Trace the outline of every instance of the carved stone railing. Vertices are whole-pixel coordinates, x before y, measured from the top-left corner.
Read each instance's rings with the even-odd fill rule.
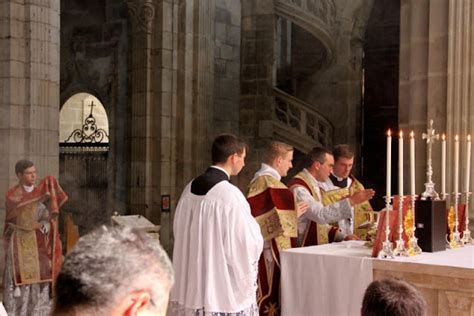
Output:
[[[302,150],[309,151],[313,147],[318,145],[330,148],[332,146],[333,128],[332,124],[320,113],[308,104],[284,92],[277,88],[273,88],[275,98],[274,109],[274,132],[282,138],[290,143],[294,144]]]
[[[276,14],[298,25],[312,34],[321,41],[327,50],[328,61],[333,58],[335,45],[334,38],[336,38],[336,11],[335,0],[275,0],[275,10]]]

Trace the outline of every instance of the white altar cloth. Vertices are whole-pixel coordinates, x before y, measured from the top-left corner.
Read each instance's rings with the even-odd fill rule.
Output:
[[[360,311],[363,295],[367,286],[373,279],[373,262],[380,259],[371,258],[371,249],[366,248],[361,241],[349,241],[338,243],[286,250],[281,253],[281,284],[282,316],[305,316],[360,315]],[[462,248],[432,253],[424,253],[419,256],[404,258],[398,257],[391,262],[407,262],[411,263],[458,267],[474,269],[474,246],[467,246]]]

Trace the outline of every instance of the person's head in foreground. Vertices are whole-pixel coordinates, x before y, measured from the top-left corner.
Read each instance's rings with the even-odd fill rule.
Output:
[[[53,315],[166,315],[169,293],[174,281],[172,266],[170,260],[158,241],[153,239],[144,233],[136,231],[128,227],[107,227],[103,226],[91,233],[80,238],[73,250],[65,259],[58,277],[55,290],[56,294]]]
[[[391,278],[390,279],[376,280],[371,283],[366,290],[363,300],[361,312],[361,316],[378,316],[382,315],[387,316],[424,316],[426,312],[426,303],[423,297],[415,287],[404,281]]]

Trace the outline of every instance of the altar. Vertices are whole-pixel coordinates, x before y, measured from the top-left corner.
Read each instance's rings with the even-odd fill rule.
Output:
[[[366,248],[361,241],[348,241],[318,246],[289,249],[281,253],[281,290],[282,316],[333,315],[359,315],[363,296],[365,290],[372,280],[390,277],[394,277],[406,280],[418,288],[427,301],[428,315],[474,315],[474,246],[468,246],[461,248],[431,253],[424,253],[419,256],[382,260],[371,257],[371,249]]]

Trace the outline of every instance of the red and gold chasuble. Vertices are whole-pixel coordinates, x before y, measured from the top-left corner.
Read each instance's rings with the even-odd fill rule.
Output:
[[[252,214],[260,226],[263,237],[266,242],[271,244],[271,253],[273,260],[269,263],[262,254],[259,261],[258,286],[258,296],[257,300],[260,315],[274,316],[280,313],[280,250],[291,248],[296,246],[297,229],[297,215],[295,209],[295,200],[292,192],[282,183],[271,176],[263,175],[254,180],[250,185],[247,199],[250,205]]]
[[[38,211],[39,203],[46,202],[51,216],[59,213],[59,209],[67,200],[67,196],[54,177],[48,176],[31,192],[26,192],[21,185],[17,185],[9,190],[6,195],[6,214],[4,235],[5,247],[5,253],[12,252],[13,274],[15,285],[22,285],[45,282],[52,282],[59,272],[62,256],[56,216],[49,220],[50,224],[50,231],[46,235],[38,229],[33,229],[33,224],[38,221]],[[10,249],[10,240],[12,240]]]
[[[323,204],[328,205],[340,201],[348,196],[360,191],[364,190],[364,186],[355,178],[351,175],[350,177],[352,181],[350,186],[346,188],[342,188],[328,191],[321,190],[323,199]],[[353,206],[354,212],[354,234],[362,240],[366,239],[367,232],[367,228],[357,228],[362,224],[367,221],[369,212],[374,212],[368,200],[357,205]]]
[[[327,225],[318,224],[313,221],[311,221],[304,233],[303,241],[302,239],[301,244],[302,247],[314,245],[326,244],[333,241],[338,228],[333,226],[328,229]],[[313,187],[311,179],[307,178],[310,176],[306,172],[302,171],[289,181],[288,185],[291,189],[296,186],[301,186],[308,190],[312,196],[314,200],[320,202],[324,205],[328,205],[324,203],[324,196],[321,202],[317,192],[317,188]]]

